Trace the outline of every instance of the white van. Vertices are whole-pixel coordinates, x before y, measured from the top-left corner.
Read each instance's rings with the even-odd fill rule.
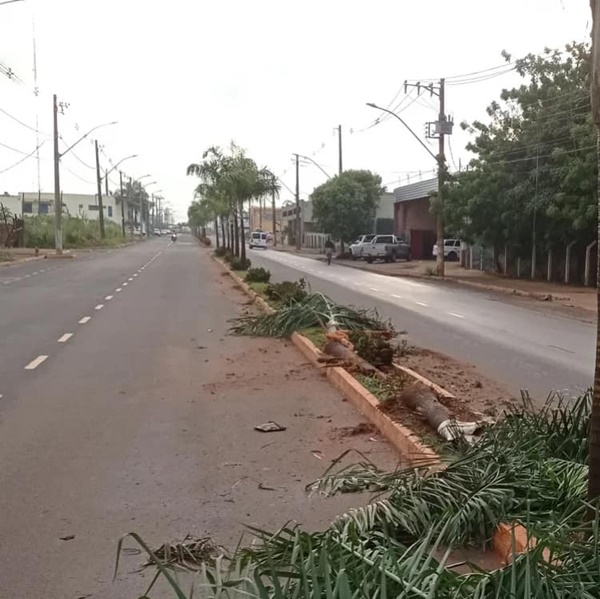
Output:
[[[257,248],[261,248],[266,249],[267,247],[267,233],[263,231],[256,231],[251,233],[249,243],[249,249]]]

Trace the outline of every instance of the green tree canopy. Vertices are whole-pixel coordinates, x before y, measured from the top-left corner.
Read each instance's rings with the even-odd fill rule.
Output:
[[[313,215],[321,230],[331,235],[343,243],[351,241],[359,235],[366,233],[372,230],[380,197],[383,191],[381,177],[367,170],[348,170],[333,178],[315,189],[311,196],[313,204]]]
[[[597,168],[596,163],[595,134],[589,106],[589,46],[574,43],[561,50],[546,49],[540,56],[531,54],[515,62],[516,71],[525,81],[520,86],[503,90],[498,101],[492,102],[488,108],[489,123],[478,121],[462,126],[475,136],[467,148],[476,155],[465,172],[450,178],[446,191],[445,216],[447,228],[468,241],[496,247],[507,244],[520,251],[528,251],[532,246],[532,234],[535,222],[538,244],[547,247],[576,240],[587,243],[595,238],[597,217],[595,194]]]

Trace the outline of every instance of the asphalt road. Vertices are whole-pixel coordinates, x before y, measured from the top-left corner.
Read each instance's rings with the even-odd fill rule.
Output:
[[[344,449],[356,448],[386,468],[393,468],[398,458],[382,440],[368,435],[345,437],[338,433],[361,422],[360,414],[304,362],[293,346],[282,342],[227,336],[228,322],[247,300],[202,249],[187,235],[176,242],[156,238],[128,248],[83,254],[75,260],[41,260],[0,269],[0,599],[132,599],[143,594],[146,586],[137,570],[144,560],[141,554],[125,556],[117,580],[112,580],[118,538],[123,534],[135,530],[154,547],[187,535],[212,536],[218,542],[234,548],[247,524],[274,530],[292,519],[311,527],[323,527],[339,513],[366,499],[351,495],[331,499],[308,498],[304,490]],[[273,419],[286,425],[285,432],[268,435],[255,431],[253,426]]]
[[[506,385],[513,394],[527,389],[537,402],[543,402],[551,391],[557,390],[567,394],[576,394],[592,384],[595,346],[595,325],[578,320],[537,310],[534,303],[517,305],[508,302],[501,295],[406,278],[389,277],[333,264],[329,266],[314,259],[268,249],[249,251],[253,265],[269,268],[275,280],[307,278],[313,290],[324,292],[334,300],[368,308],[376,308],[383,317],[390,318],[399,330],[406,330],[410,341],[419,346],[448,354],[459,360],[473,364],[484,374]]]

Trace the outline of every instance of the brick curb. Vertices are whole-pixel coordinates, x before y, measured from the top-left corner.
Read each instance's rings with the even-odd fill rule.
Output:
[[[401,454],[409,460],[410,464],[415,466],[422,465],[437,467],[441,466],[441,458],[434,450],[422,443],[421,439],[410,429],[396,422],[378,408],[380,401],[366,389],[342,367],[329,367],[324,370],[326,376],[333,386],[345,396],[379,431]],[[269,305],[223,262],[217,258],[213,256],[214,260],[224,269],[240,289],[250,297],[264,311],[268,313],[276,311]],[[310,362],[317,366],[322,353],[309,339],[296,332],[291,337],[291,341]],[[434,382],[429,384],[435,386]]]

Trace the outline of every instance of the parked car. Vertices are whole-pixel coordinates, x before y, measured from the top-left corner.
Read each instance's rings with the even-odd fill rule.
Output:
[[[457,261],[460,259],[462,244],[461,240],[457,239],[444,239],[444,256],[446,260],[451,261]],[[435,258],[438,254],[438,247],[437,242],[433,247],[432,253]]]
[[[249,248],[252,249],[256,247],[266,249],[267,247],[267,233],[263,231],[255,231],[251,233],[249,241]]]
[[[381,258],[384,262],[394,262],[398,259],[403,259],[407,261],[411,261],[411,248],[406,242],[394,235],[377,235],[371,240],[363,245],[362,250],[362,258],[369,263]]]
[[[368,235],[361,235],[356,239],[348,246],[353,260],[361,259],[362,255],[362,251],[364,244],[371,241],[376,235],[370,234]]]

